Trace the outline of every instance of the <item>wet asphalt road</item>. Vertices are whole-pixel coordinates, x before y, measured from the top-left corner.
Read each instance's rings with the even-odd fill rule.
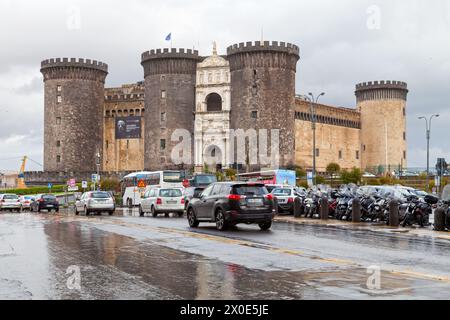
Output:
[[[275,223],[271,231],[261,232],[257,226],[241,226],[222,233],[215,230],[213,225],[205,224],[196,229],[189,229],[185,218],[165,218],[137,217],[136,211],[125,211],[114,216],[77,217],[72,214],[0,214],[0,299],[450,299],[450,241],[443,239],[421,238],[398,234],[383,234],[374,232],[338,229],[325,226]],[[374,288],[372,273],[367,272],[380,269],[379,288]],[[73,288],[74,270],[80,270],[80,288]]]

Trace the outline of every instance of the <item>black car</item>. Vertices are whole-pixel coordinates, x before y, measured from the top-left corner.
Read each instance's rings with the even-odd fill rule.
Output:
[[[48,194],[43,194],[35,197],[34,201],[32,202],[30,206],[30,210],[33,212],[40,212],[43,210],[45,210],[49,212],[53,210],[57,212],[59,212],[59,203],[57,200],[56,196]]]
[[[262,230],[267,230],[271,227],[274,215],[273,197],[267,190],[263,184],[239,182],[221,182],[210,184],[203,192],[192,199],[187,208],[187,216],[190,227],[198,227],[200,222],[215,222],[218,230],[223,231],[228,227],[242,223],[251,224],[258,224]]]

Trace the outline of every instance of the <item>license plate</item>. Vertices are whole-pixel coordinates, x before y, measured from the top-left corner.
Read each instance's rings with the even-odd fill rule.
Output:
[[[52,208],[54,206],[52,205],[47,205],[47,208]]]
[[[286,202],[286,199],[280,199],[279,198],[278,203],[283,204],[287,203]]]
[[[248,199],[247,202],[248,205],[253,206],[262,206],[263,204],[263,200],[261,199]]]
[[[175,204],[178,202],[174,201],[167,201],[167,204]]]

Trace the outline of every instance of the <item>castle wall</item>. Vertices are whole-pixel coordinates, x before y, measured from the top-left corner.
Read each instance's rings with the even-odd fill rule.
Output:
[[[142,55],[142,62],[145,78],[145,120],[146,124],[145,137],[144,169],[149,170],[174,169],[182,167],[193,168],[193,138],[195,114],[195,100],[196,66],[199,59],[197,51],[178,49],[169,50],[164,48],[164,51],[159,50],[147,52]],[[191,135],[191,163],[177,165],[172,162],[172,150],[181,141],[172,141],[172,135],[176,129],[187,130]],[[161,113],[165,113],[164,120]]]
[[[294,130],[295,126],[294,113],[295,82],[296,66],[299,59],[299,47],[290,44],[267,41],[263,43],[258,41],[255,43],[249,42],[231,46],[227,50],[231,73],[231,105],[232,109],[231,116],[231,129],[254,129],[258,130],[263,129],[271,130],[276,129],[280,130],[279,163],[280,167],[292,166],[295,161],[295,145]],[[259,162],[254,169],[261,167]]]
[[[42,61],[41,70],[44,76],[45,103],[44,112],[44,171],[77,171],[96,170],[96,153],[101,151],[102,146],[104,89],[104,83],[107,73],[107,65],[100,62],[81,59],[63,59],[54,59]]]
[[[362,155],[362,167],[375,173],[397,170],[401,167],[407,167],[406,113],[407,87],[406,83],[394,81],[384,82],[370,82],[357,85],[356,92],[358,107],[360,111],[362,128],[361,133]]]
[[[360,135],[360,114],[354,109],[340,108],[322,105],[318,104],[314,104],[317,122],[316,125],[316,147],[319,152],[316,158],[316,168],[318,172],[326,172],[326,167],[331,163],[338,163],[342,169],[360,168],[361,164]],[[310,103],[300,99],[296,99],[296,106],[295,137],[296,145],[295,151],[296,159],[296,165],[308,170],[312,170],[313,158],[313,134],[310,109]]]
[[[144,92],[144,88],[142,84],[135,84],[133,85],[125,85],[119,88],[109,88],[105,90],[104,121],[103,154],[104,152],[103,163],[103,171],[139,171],[144,169],[144,139],[145,125]],[[116,132],[117,118],[123,117],[140,117],[141,123],[141,129],[140,138],[117,139]]]

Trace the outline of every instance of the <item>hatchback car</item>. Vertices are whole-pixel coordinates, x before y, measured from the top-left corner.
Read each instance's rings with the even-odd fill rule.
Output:
[[[236,225],[241,223],[250,224],[258,224],[261,230],[266,230],[270,229],[274,217],[273,198],[268,192],[264,184],[240,182],[220,182],[208,186],[199,196],[192,199],[187,209],[187,216],[190,227],[198,227],[200,222],[215,222],[218,230],[222,231],[227,229],[227,227]]]
[[[33,196],[21,196],[20,199],[22,205],[22,209],[25,210],[31,210],[31,203],[34,201],[35,197]]]
[[[144,216],[145,214],[150,212],[154,218],[159,214],[166,214],[166,216],[170,213],[175,213],[182,217],[184,213],[185,207],[185,199],[181,188],[153,188],[145,193],[140,205],[139,210],[140,216]]]
[[[50,213],[53,209],[55,212],[59,212],[59,203],[57,200],[56,196],[49,194],[42,194],[36,196],[30,205],[30,208],[31,212],[42,212],[40,211],[45,210]]]
[[[78,215],[81,211],[86,216],[92,213],[99,213],[106,212],[110,215],[114,214],[116,208],[114,199],[110,193],[103,191],[91,191],[82,194],[81,197],[78,197],[75,203],[75,214]]]
[[[294,202],[296,197],[298,196],[296,188],[290,187],[282,187],[280,188],[275,188],[271,193],[273,197],[276,197],[278,205],[278,209],[279,213],[288,212],[289,214],[293,214],[294,212]]]
[[[189,187],[184,189],[183,193],[185,201],[185,210],[186,212],[189,202],[190,204],[191,199],[198,196],[205,188],[201,187]]]
[[[19,196],[15,194],[1,194],[0,197],[0,211],[7,210],[21,212],[22,210],[22,204],[21,204]]]

